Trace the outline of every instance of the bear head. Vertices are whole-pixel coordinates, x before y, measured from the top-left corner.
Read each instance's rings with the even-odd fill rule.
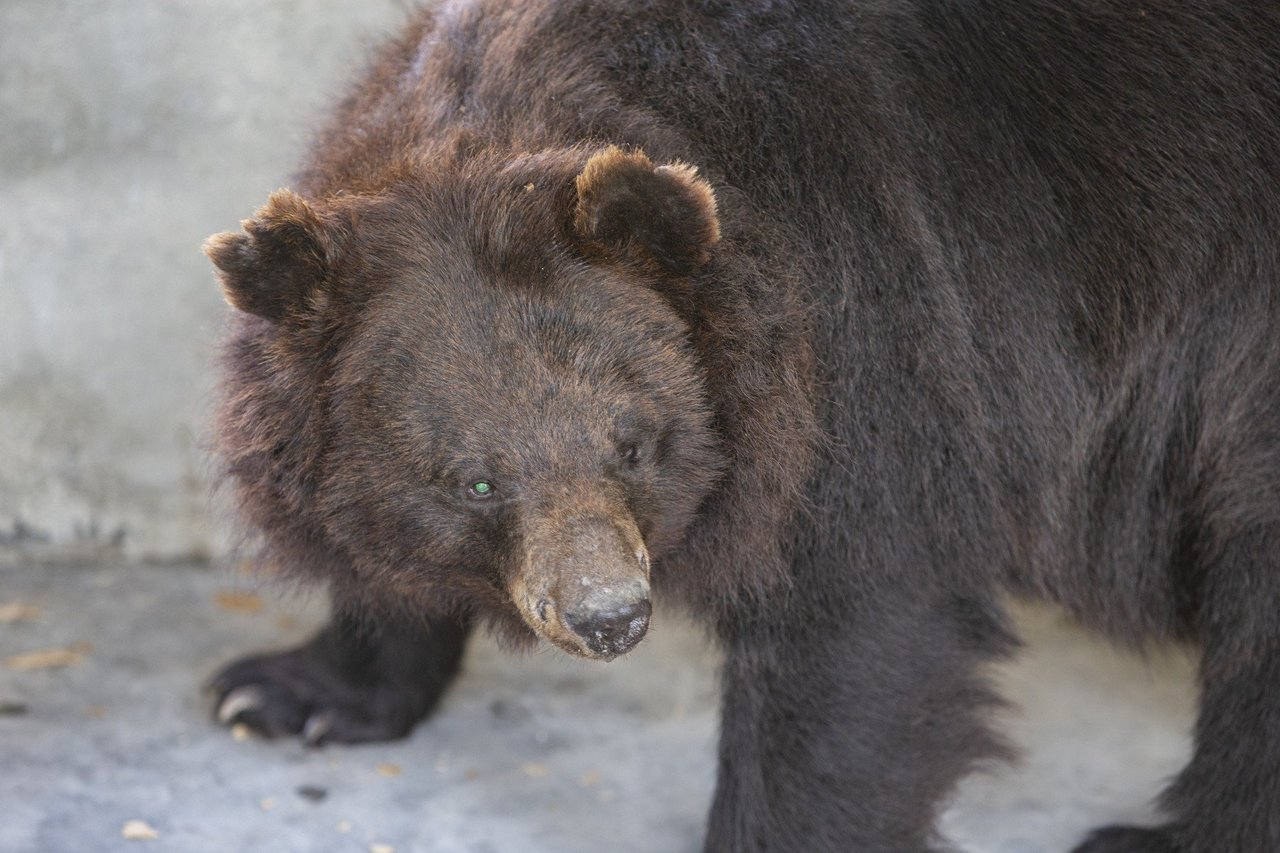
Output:
[[[648,628],[652,561],[679,545],[726,466],[700,362],[691,344],[690,295],[720,236],[712,188],[684,164],[655,165],[641,152],[610,149],[556,149],[513,157],[474,151],[407,163],[372,189],[304,196],[278,190],[240,232],[215,235],[206,245],[229,303],[241,312],[242,329],[231,349],[222,449],[244,498],[261,508],[266,494],[337,555],[326,580],[345,594],[472,613],[515,635],[535,633],[574,655],[607,660],[634,647]]]

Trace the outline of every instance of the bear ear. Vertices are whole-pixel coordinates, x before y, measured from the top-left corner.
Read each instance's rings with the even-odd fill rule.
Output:
[[[720,232],[715,196],[709,184],[697,176],[696,168],[679,162],[656,167],[642,151],[628,152],[612,146],[592,156],[575,179],[577,199],[572,222],[577,235],[589,245],[654,262],[669,272],[685,276],[708,261],[711,247],[719,240]]]
[[[217,234],[206,240],[203,249],[218,270],[225,298],[233,307],[278,323],[290,309],[302,306],[327,275],[338,248],[335,230],[299,194],[281,188],[272,194],[265,205],[252,218],[242,222],[243,232]]]

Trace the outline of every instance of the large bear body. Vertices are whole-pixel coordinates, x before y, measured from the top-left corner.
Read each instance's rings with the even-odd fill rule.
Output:
[[[632,648],[648,628],[651,589],[703,618],[726,648],[719,775],[705,846],[711,852],[932,850],[938,803],[973,764],[1007,751],[983,720],[995,697],[979,670],[1016,646],[1001,605],[1006,593],[1049,600],[1124,643],[1189,640],[1201,647],[1202,704],[1191,762],[1165,793],[1163,827],[1102,829],[1077,848],[1088,853],[1274,853],[1280,845],[1280,8],[1268,0],[911,2],[907,0],[451,0],[426,7],[343,101],[296,178],[239,231],[207,245],[236,313],[217,439],[248,524],[261,534],[265,560],[331,588],[334,622],[302,649],[233,663],[216,678],[220,719],[315,742],[400,737],[429,712],[454,674],[470,627],[482,623],[514,642],[540,637],[580,656],[605,660]]]

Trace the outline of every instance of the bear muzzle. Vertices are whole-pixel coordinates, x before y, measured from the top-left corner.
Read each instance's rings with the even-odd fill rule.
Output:
[[[647,633],[651,614],[648,554],[635,524],[629,517],[596,515],[559,520],[547,518],[525,530],[525,559],[518,575],[508,583],[511,596],[524,621],[539,635],[568,653],[591,659],[609,660],[633,649]]]
[[[573,611],[564,613],[563,620],[595,656],[608,659],[627,652],[637,644],[647,631],[652,608],[649,599],[648,582],[634,581],[621,590],[606,588],[602,595],[588,596]]]

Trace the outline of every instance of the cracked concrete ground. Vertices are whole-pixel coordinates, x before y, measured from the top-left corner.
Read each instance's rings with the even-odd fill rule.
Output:
[[[151,565],[83,568],[16,567],[0,573],[0,851],[229,850],[575,853],[605,849],[630,853],[697,851],[714,780],[715,654],[693,630],[659,610],[649,636],[635,652],[607,666],[577,661],[549,649],[529,655],[506,655],[484,637],[472,644],[459,679],[434,718],[401,743],[309,751],[295,742],[238,741],[212,724],[199,684],[222,662],[241,653],[298,642],[312,630],[323,612],[319,602],[282,598],[227,570]],[[1180,655],[1127,659],[1038,611],[1021,616],[1028,647],[1018,661],[996,673],[1013,704],[1003,727],[1024,750],[1023,761],[966,780],[942,823],[947,835],[968,853],[1061,853],[1095,824],[1150,818],[1152,798],[1186,758],[1194,695],[1192,664]],[[126,840],[121,833],[130,820],[133,832],[153,840]],[[64,654],[44,659],[23,656],[51,648]]]

